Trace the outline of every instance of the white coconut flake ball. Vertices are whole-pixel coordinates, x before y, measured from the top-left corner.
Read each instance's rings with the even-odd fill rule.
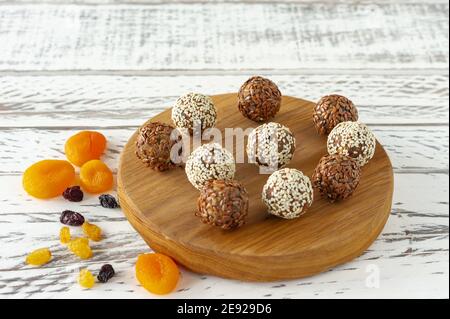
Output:
[[[217,179],[230,180],[234,178],[235,170],[235,161],[233,155],[227,150],[217,143],[209,143],[201,146],[194,150],[186,161],[185,169],[188,179],[195,188],[201,189],[208,180]]]
[[[210,97],[202,94],[194,93],[188,93],[178,98],[172,110],[172,120],[177,127],[188,129],[191,133],[194,128],[194,124],[201,126],[202,131],[203,129],[214,127],[216,122],[217,114],[216,109],[212,100]]]
[[[266,124],[261,125],[256,128],[249,134],[247,146],[247,153],[249,160],[261,166],[270,167],[277,169],[281,168],[288,164],[292,158],[296,147],[296,141],[294,136],[289,129],[289,128],[278,123],[271,122]]]
[[[361,167],[368,163],[375,153],[376,144],[376,140],[374,135],[366,125],[360,122],[347,121],[339,123],[330,133],[327,140],[328,153],[331,155],[336,154],[344,155],[355,159]]]
[[[290,168],[284,168],[271,174],[263,188],[262,195],[263,201],[267,207],[269,213],[286,219],[291,219],[299,217],[306,212],[307,208],[311,206],[313,199],[313,189],[310,179],[299,170]]]

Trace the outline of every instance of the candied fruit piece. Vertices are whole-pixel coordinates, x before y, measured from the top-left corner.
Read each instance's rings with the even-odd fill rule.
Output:
[[[80,226],[85,222],[85,218],[79,213],[73,211],[67,210],[66,210],[61,213],[60,220],[61,223],[66,225],[75,226]]]
[[[102,266],[99,273],[97,277],[98,281],[102,283],[105,283],[114,276],[115,272],[111,264],[106,264]]]
[[[147,254],[143,254],[139,255],[135,266],[136,277],[141,285],[150,292],[157,294],[167,294],[174,290],[179,280],[179,271],[177,266],[171,258],[165,255],[157,253],[151,253]]]
[[[80,190],[80,186],[74,186],[67,188],[62,194],[64,198],[72,202],[78,202],[82,201],[84,195],[81,189]]]
[[[119,205],[115,198],[112,196],[108,194],[103,194],[99,196],[99,200],[102,207],[107,208],[111,208],[113,209],[119,207]]]
[[[71,237],[70,230],[68,227],[62,227],[60,230],[60,241],[62,244],[66,244],[70,242],[71,241]]]
[[[83,233],[90,239],[94,241],[100,241],[102,237],[102,233],[101,228],[93,224],[86,222],[82,224],[82,227]]]
[[[93,131],[82,131],[68,138],[65,144],[65,153],[68,160],[72,163],[77,166],[81,166],[85,163],[91,160],[98,159],[103,153],[106,147],[106,138],[101,133]]]
[[[75,171],[73,166],[68,161],[62,160],[42,160],[32,165],[25,170],[22,181],[23,187],[28,194],[39,199],[46,199],[62,195],[64,190],[72,184],[75,178]]]
[[[68,243],[68,248],[76,255],[82,259],[88,259],[92,257],[92,251],[89,245],[89,240],[86,238],[75,238]]]
[[[111,171],[106,164],[99,160],[91,160],[83,165],[80,170],[80,178],[83,189],[84,189],[90,193],[98,193],[110,190],[113,185],[113,175]]]
[[[33,265],[38,266],[43,265],[49,262],[50,261],[52,256],[50,250],[47,248],[43,248],[35,250],[26,256],[26,263],[30,265]]]
[[[87,269],[82,269],[79,274],[78,279],[78,283],[84,288],[85,288],[89,289],[93,287],[95,283],[95,279],[91,272]]]

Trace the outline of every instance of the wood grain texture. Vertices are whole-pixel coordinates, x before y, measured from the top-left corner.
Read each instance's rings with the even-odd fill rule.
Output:
[[[119,6],[101,6],[3,5],[0,12],[0,43],[6,43],[0,56],[0,70],[138,70],[255,69],[347,68],[351,69],[372,68],[398,69],[403,68],[448,68],[448,4],[345,4],[335,3],[236,4],[220,3],[195,6],[184,4],[141,6],[137,5]]]
[[[0,76],[0,127],[60,127],[62,122],[66,127],[73,126],[138,126],[143,119],[152,117],[173,104],[177,97],[190,91],[200,92],[211,95],[226,91],[234,92],[251,74],[237,75],[175,76]],[[378,125],[397,124],[448,124],[448,107],[449,79],[448,75],[392,75],[388,77],[384,75],[327,74],[329,75],[278,75],[269,77],[278,84],[284,95],[299,96],[305,99],[316,101],[322,96],[333,92],[349,96],[358,107],[361,120],[368,124]]]

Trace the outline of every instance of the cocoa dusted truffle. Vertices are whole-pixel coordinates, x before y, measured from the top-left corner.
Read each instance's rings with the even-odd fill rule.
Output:
[[[272,122],[259,126],[250,133],[248,137],[247,149],[247,153],[249,160],[261,166],[272,167],[276,169],[283,167],[292,159],[296,145],[296,141],[294,136],[288,128],[278,123]]]
[[[263,201],[267,207],[269,213],[286,219],[291,219],[299,217],[306,212],[307,208],[311,206],[313,199],[313,191],[310,179],[298,170],[290,168],[284,168],[271,174],[263,188],[262,195]]]
[[[275,114],[279,111],[281,104],[281,93],[276,84],[270,80],[259,76],[254,76],[247,80],[241,87],[238,94],[238,108],[243,115],[251,120],[258,122],[265,121],[275,116]]]
[[[188,179],[195,188],[201,189],[208,180],[219,179],[229,180],[234,178],[235,170],[235,163],[233,155],[227,150],[217,143],[209,143],[201,146],[194,150],[188,158],[186,162],[185,169]]]
[[[147,166],[158,171],[164,171],[177,166],[172,160],[173,160],[171,152],[174,145],[178,140],[175,138],[170,136],[175,128],[167,124],[159,122],[147,122],[139,128],[136,140],[136,156]]]
[[[213,127],[216,122],[217,114],[216,109],[212,100],[210,97],[202,94],[194,93],[189,93],[178,98],[172,110],[172,120],[179,129],[188,129],[191,134],[195,128],[197,128],[202,130]]]
[[[355,159],[361,167],[368,163],[375,153],[376,143],[375,137],[368,127],[362,123],[347,121],[339,124],[331,131],[328,137],[327,142],[328,153],[331,155],[334,154],[341,154]]]
[[[226,230],[241,227],[245,223],[248,212],[249,200],[247,191],[237,180],[209,180],[202,189],[201,189],[197,204],[198,209],[195,215],[201,218],[203,223],[219,227]]]
[[[322,135],[328,135],[337,124],[347,121],[358,121],[358,112],[352,101],[341,95],[334,94],[332,95],[328,95],[321,98],[314,108],[313,119],[317,132]]]
[[[321,195],[327,198],[331,202],[343,200],[351,196],[359,184],[360,179],[361,169],[356,160],[349,157],[337,154],[327,155],[322,157],[315,169],[312,179],[313,188],[317,188]]]

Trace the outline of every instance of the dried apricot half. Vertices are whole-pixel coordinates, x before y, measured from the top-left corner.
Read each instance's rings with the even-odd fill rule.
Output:
[[[110,190],[113,186],[113,175],[111,171],[106,164],[99,160],[92,160],[87,162],[81,167],[80,172],[80,177],[81,185],[87,192],[92,193],[97,193],[104,192]]]
[[[99,159],[104,152],[106,147],[106,140],[105,136],[98,132],[92,131],[82,131],[68,138],[65,144],[65,153],[68,160],[72,163],[77,166],[81,166],[85,163],[91,160],[95,159]]]
[[[167,294],[174,290],[179,280],[179,270],[175,262],[169,257],[165,255],[157,253],[139,254],[135,267],[136,277],[141,285],[147,290],[156,294]]]
[[[22,181],[23,187],[28,194],[34,197],[42,199],[47,199],[61,195],[67,187],[71,186],[75,179],[75,171],[73,166],[68,161],[62,160],[42,160],[32,165],[25,170]]]

